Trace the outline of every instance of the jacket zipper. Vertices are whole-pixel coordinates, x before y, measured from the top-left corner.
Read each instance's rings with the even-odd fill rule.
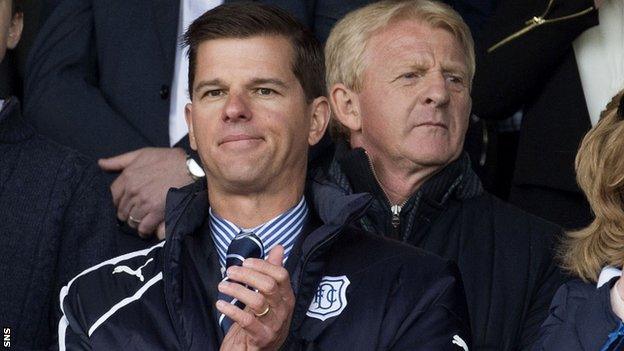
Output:
[[[390,209],[392,216],[391,220],[391,224],[396,234],[398,234],[399,229],[400,225],[400,214],[403,207],[407,202],[409,200],[407,199],[400,204],[393,204],[390,202],[388,194],[384,188],[381,184],[378,178],[370,156],[365,151],[370,169],[374,177],[381,189],[385,197],[385,199]]]
[[[594,10],[594,6],[590,6],[589,8],[573,14],[551,19],[547,19],[545,18],[550,11],[555,0],[549,0],[547,7],[543,14],[540,16],[535,16],[525,22],[525,27],[503,39],[489,48],[488,48],[487,52],[490,53],[498,48],[523,35],[537,27],[546,24],[554,23],[582,16]]]

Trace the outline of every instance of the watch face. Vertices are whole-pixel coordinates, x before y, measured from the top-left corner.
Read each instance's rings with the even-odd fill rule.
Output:
[[[190,158],[187,161],[187,165],[189,173],[194,177],[200,178],[205,176],[205,173],[202,168],[194,159]]]

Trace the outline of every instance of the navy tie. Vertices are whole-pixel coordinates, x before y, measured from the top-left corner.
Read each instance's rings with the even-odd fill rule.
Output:
[[[226,269],[232,266],[242,266],[243,261],[247,258],[255,258],[264,259],[264,247],[262,241],[256,234],[250,232],[248,233],[239,233],[232,241],[229,245],[226,256]],[[218,321],[225,335],[233,323],[233,322],[230,318],[220,313]],[[245,306],[242,302],[229,296],[219,292],[218,299],[234,304],[243,310]],[[222,281],[229,281],[227,275]]]

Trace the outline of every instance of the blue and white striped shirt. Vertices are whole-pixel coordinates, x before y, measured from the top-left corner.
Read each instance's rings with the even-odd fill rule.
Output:
[[[285,250],[284,259],[285,261],[290,253],[298,236],[301,232],[305,223],[308,213],[308,206],[303,196],[299,203],[295,206],[283,213],[263,224],[253,228],[240,228],[233,223],[220,217],[209,208],[209,224],[213,241],[217,250],[221,267],[225,267],[225,259],[228,247],[233,238],[238,234],[242,232],[253,232],[262,240],[266,255],[278,244],[283,246]]]

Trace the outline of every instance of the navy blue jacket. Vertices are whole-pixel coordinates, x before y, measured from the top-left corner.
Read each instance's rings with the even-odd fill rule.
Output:
[[[555,292],[565,280],[553,259],[552,247],[561,232],[559,227],[524,212],[483,191],[480,181],[472,169],[468,156],[464,154],[427,180],[403,205],[399,214],[394,219],[386,196],[376,180],[363,149],[349,149],[345,143],[338,143],[334,154],[315,171],[339,186],[344,194],[367,192],[373,194],[374,200],[364,216],[358,220],[358,225],[371,232],[392,237],[456,262],[461,272],[466,294],[471,322],[473,346],[480,351],[527,350],[536,341],[539,328],[548,315],[548,307]]]
[[[607,351],[624,349],[624,324],[615,314],[612,310],[610,300],[610,290],[619,278],[614,278],[598,289],[594,284],[585,283],[577,279],[562,285],[553,299],[550,309],[550,314],[542,326],[540,332],[540,337],[534,348],[535,351],[562,351],[566,350],[591,351]]]
[[[58,302],[58,292],[73,276],[89,266],[115,255],[115,243],[117,228],[112,200],[97,165],[73,151],[39,136],[21,117],[18,100],[9,98],[0,113],[0,329],[9,340],[4,338],[0,344],[8,350],[36,350],[47,349],[57,332],[56,327],[61,314],[55,313]]]
[[[290,333],[283,349],[298,350],[320,349],[351,350],[465,350],[463,343],[470,345],[467,310],[458,271],[454,265],[415,248],[368,234],[349,225],[364,212],[370,200],[370,195],[360,194],[348,196],[338,195],[335,188],[314,183],[307,197],[316,210],[297,242],[286,264],[296,297]],[[205,221],[208,211],[208,201],[203,185],[197,183],[182,189],[170,191],[167,203],[167,240],[157,246],[110,260],[80,274],[61,293],[62,307],[70,327],[59,329],[66,349],[137,350],[218,350],[223,335],[217,323],[216,287],[221,278],[218,261]],[[342,295],[344,299],[326,299],[323,303],[327,309],[326,319],[311,316],[318,288],[331,277],[335,278],[335,296]],[[137,270],[141,276],[117,272],[127,268]],[[198,266],[209,266],[211,274],[200,274]]]

